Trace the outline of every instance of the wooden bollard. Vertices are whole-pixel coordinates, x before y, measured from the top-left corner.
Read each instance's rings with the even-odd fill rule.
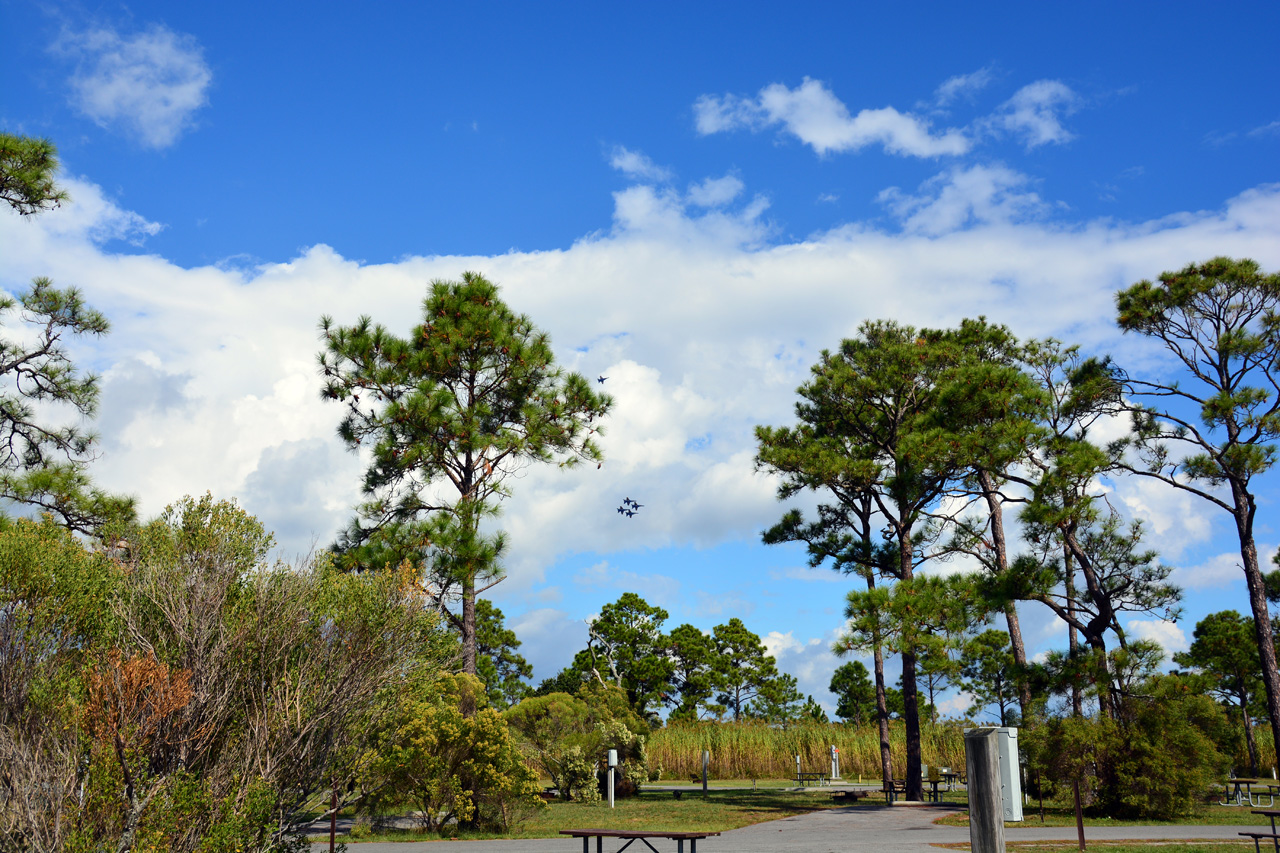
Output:
[[[972,853],[1006,853],[1002,798],[999,772],[998,731],[989,728],[966,731],[964,735],[968,782],[970,839]]]

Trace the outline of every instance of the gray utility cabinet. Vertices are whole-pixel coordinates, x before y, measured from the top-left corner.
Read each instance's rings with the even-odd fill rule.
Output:
[[[1003,811],[1003,819],[1008,822],[1019,822],[1024,820],[1018,741],[1018,729],[1014,727],[996,727],[999,763],[999,773]],[[974,729],[965,729],[966,732]]]

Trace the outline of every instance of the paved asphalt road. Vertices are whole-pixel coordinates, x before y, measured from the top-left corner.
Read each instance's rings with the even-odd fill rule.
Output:
[[[967,828],[934,825],[933,820],[950,811],[943,806],[858,806],[810,813],[737,829],[698,843],[699,853],[844,853],[848,851],[870,851],[892,853],[924,853],[933,844],[969,841]],[[582,849],[580,840],[567,837],[559,839],[507,840],[494,841],[362,843],[348,845],[349,853],[527,853],[577,853]],[[1232,826],[1152,826],[1144,827],[1086,827],[1086,840],[1165,840],[1238,839],[1237,832],[1258,827]],[[1029,824],[1024,827],[1006,830],[1006,840],[1075,840],[1075,828],[1043,828]],[[675,852],[675,842],[660,840],[653,842],[661,853]],[[624,842],[606,839],[605,850],[612,853]],[[327,843],[312,845],[312,853],[328,850]],[[648,850],[637,842],[627,851]]]

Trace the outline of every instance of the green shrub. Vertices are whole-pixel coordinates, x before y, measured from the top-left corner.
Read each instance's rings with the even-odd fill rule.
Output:
[[[434,687],[434,695],[405,702],[399,721],[387,729],[370,774],[385,781],[385,786],[367,804],[375,807],[409,801],[417,807],[418,817],[424,828],[438,831],[449,823],[504,830],[544,805],[538,795],[537,780],[513,742],[503,717],[487,705],[484,685],[472,675],[443,676]]]
[[[1221,708],[1210,698],[1192,690],[1185,680],[1172,675],[1145,680],[1133,693],[1119,700],[1115,719],[1062,718],[1049,720],[1022,738],[1033,764],[1065,794],[1074,780],[1080,780],[1083,800],[1091,813],[1118,818],[1143,819],[1170,819],[1191,814],[1217,781],[1227,773],[1228,763],[1217,739],[1230,736]]]

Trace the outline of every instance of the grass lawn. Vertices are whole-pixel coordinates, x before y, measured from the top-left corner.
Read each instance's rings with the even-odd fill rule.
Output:
[[[644,791],[637,797],[616,800],[616,808],[611,810],[606,802],[599,804],[582,804],[553,801],[508,834],[453,832],[443,837],[464,839],[511,838],[553,838],[563,829],[606,827],[618,829],[725,831],[761,822],[844,805],[833,801],[828,792],[794,792],[775,787],[759,787],[755,790],[729,790],[712,786],[705,798],[700,791],[685,791],[677,801],[669,791]],[[347,843],[369,841],[410,841],[442,837],[413,830],[395,830],[357,839],[341,836]]]

